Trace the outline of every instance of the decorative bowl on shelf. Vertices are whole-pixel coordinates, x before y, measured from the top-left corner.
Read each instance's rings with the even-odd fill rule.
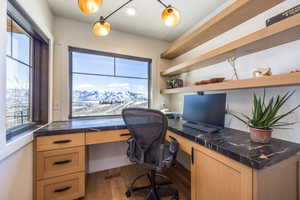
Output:
[[[212,78],[208,80],[202,80],[194,83],[194,85],[201,85],[215,83],[223,82],[225,79],[225,77],[218,77],[216,78]]]

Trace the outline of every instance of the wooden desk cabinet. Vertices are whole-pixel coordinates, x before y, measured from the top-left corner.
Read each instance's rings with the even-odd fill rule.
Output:
[[[126,141],[129,137],[127,128],[121,130],[99,131],[95,132],[67,134],[50,136],[37,137],[34,141],[34,200],[70,200],[79,198],[85,196],[85,177],[86,149],[85,145],[122,141]]]
[[[192,199],[195,200],[252,200],[252,169],[246,166],[228,158],[223,156],[204,147],[193,145],[193,159],[192,164],[191,171]]]
[[[103,131],[91,132],[86,133],[86,145],[97,144],[113,142],[126,141],[130,136],[129,132],[127,129],[124,129],[120,130],[107,130]]]
[[[191,194],[192,200],[300,200],[300,168],[299,155],[296,155],[288,159],[266,168],[260,170],[256,170],[218,153],[172,132],[168,130],[166,139],[170,141],[170,136],[176,138],[180,145],[180,149],[191,156],[191,183],[192,189]]]
[[[85,192],[85,133],[77,133],[75,134],[70,134],[50,136],[40,137],[35,138],[34,145],[34,200],[69,200],[78,198],[84,196]]]
[[[191,192],[192,200],[300,200],[300,186],[299,181],[300,173],[299,156],[297,155],[272,166],[260,170],[256,170],[211,150],[205,147],[172,132],[168,131],[166,136],[166,140],[170,141],[173,136],[180,144],[180,149],[190,155],[191,161],[191,179],[192,190]],[[67,134],[63,135],[49,136],[35,138],[34,145],[34,200],[69,200],[79,198],[85,196],[85,171],[86,145],[122,141],[126,141],[129,137],[127,128],[120,130],[100,131],[94,132]]]
[[[236,161],[195,143],[192,144],[191,167],[191,172],[192,200],[300,200],[299,192],[300,190],[299,180],[300,174],[299,155],[295,155],[289,159],[285,160],[266,168],[259,170],[253,169]]]

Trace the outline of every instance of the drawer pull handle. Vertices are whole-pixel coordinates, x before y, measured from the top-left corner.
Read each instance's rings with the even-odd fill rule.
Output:
[[[54,165],[61,165],[66,164],[71,162],[73,160],[65,160],[61,161],[57,161],[52,164]]]
[[[58,193],[66,191],[72,188],[71,186],[66,186],[66,187],[58,189],[56,189],[55,188],[54,193]]]
[[[63,140],[55,141],[52,143],[57,144],[62,144],[69,143],[73,140],[66,139],[68,140]]]
[[[129,133],[122,133],[124,134],[120,134],[120,136],[131,136],[131,134]]]

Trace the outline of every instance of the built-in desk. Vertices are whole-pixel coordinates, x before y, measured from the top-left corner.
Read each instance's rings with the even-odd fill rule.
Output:
[[[166,139],[170,140],[170,136],[176,138],[180,144],[180,148],[191,157],[192,196],[193,200],[292,200],[299,200],[299,180],[300,174],[299,157],[300,145],[282,140],[272,139],[271,143],[263,145],[251,143],[249,139],[248,133],[226,128],[219,133],[209,134],[192,129],[183,127],[184,120],[170,120]],[[83,197],[85,193],[85,173],[86,145],[122,141],[129,139],[128,131],[121,118],[114,118],[110,119],[74,120],[59,122],[54,122],[35,133],[34,148],[34,176],[35,200],[67,200]]]

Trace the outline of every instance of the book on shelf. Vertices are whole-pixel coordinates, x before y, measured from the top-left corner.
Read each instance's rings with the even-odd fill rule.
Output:
[[[266,20],[266,26],[270,26],[271,25],[287,18],[295,15],[299,13],[300,13],[300,4],[296,6],[281,13],[273,17]]]

